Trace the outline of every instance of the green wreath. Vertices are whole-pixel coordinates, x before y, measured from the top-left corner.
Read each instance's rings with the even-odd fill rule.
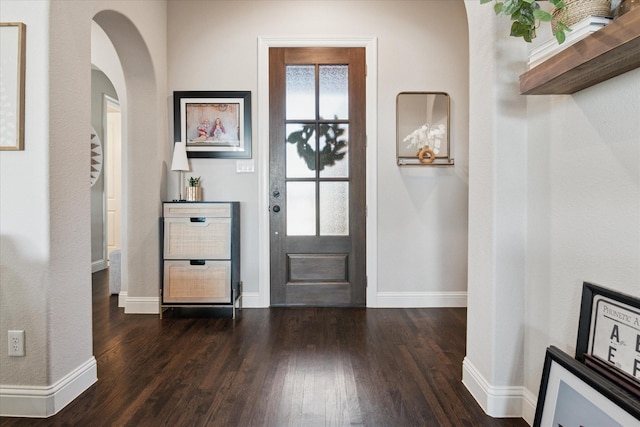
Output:
[[[345,139],[341,139],[345,131],[338,123],[319,123],[319,136],[325,138],[326,144],[319,153],[318,170],[321,171],[328,166],[332,166],[344,158],[347,152],[342,150],[347,147],[347,143]],[[302,130],[293,132],[287,137],[287,143],[296,144],[298,154],[304,161],[310,170],[316,170],[316,151],[308,141],[313,137],[316,125],[314,124],[308,124],[303,126]],[[315,146],[315,139],[313,142]]]

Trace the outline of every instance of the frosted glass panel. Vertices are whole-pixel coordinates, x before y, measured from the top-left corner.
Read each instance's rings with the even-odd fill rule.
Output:
[[[321,65],[319,68],[319,96],[320,118],[327,119],[348,119],[348,65]]]
[[[307,119],[316,119],[315,102],[315,65],[288,65],[286,68],[286,120]]]
[[[329,236],[345,236],[349,235],[349,182],[320,182],[320,235]]]
[[[287,201],[286,205],[287,225],[287,235],[292,236],[312,236],[316,234],[316,207],[315,182],[287,182]]]
[[[348,141],[348,125],[344,124],[322,124],[320,127],[320,136],[319,140],[320,152],[320,177],[324,178],[331,177],[347,178],[349,174]]]
[[[310,178],[315,177],[316,162],[315,151],[316,144],[315,137],[315,126],[311,125],[289,124],[286,127],[287,138],[286,149],[286,178]]]

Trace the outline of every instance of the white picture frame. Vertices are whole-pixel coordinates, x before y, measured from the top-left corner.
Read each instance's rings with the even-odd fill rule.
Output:
[[[607,379],[557,348],[552,346],[547,349],[533,427],[537,427],[590,425],[597,426],[622,427],[637,425],[640,421],[640,403],[629,394]]]

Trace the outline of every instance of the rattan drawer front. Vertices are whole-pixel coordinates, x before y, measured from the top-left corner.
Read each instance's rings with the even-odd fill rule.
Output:
[[[231,259],[231,218],[203,218],[164,218],[164,259]]]
[[[231,203],[165,203],[163,208],[164,212],[163,216],[166,217],[231,217]]]
[[[164,280],[163,303],[231,303],[231,261],[203,261],[203,265],[191,265],[191,261],[164,261]]]

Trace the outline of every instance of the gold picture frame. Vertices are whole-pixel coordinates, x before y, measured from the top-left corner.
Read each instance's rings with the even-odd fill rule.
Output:
[[[24,150],[24,116],[25,82],[26,24],[19,22],[0,23],[0,92],[2,96],[0,112],[0,126],[2,130],[0,137],[0,150]]]
[[[396,160],[398,166],[426,165],[439,166],[454,166],[450,144],[450,96],[444,92],[400,92],[396,98]]]

